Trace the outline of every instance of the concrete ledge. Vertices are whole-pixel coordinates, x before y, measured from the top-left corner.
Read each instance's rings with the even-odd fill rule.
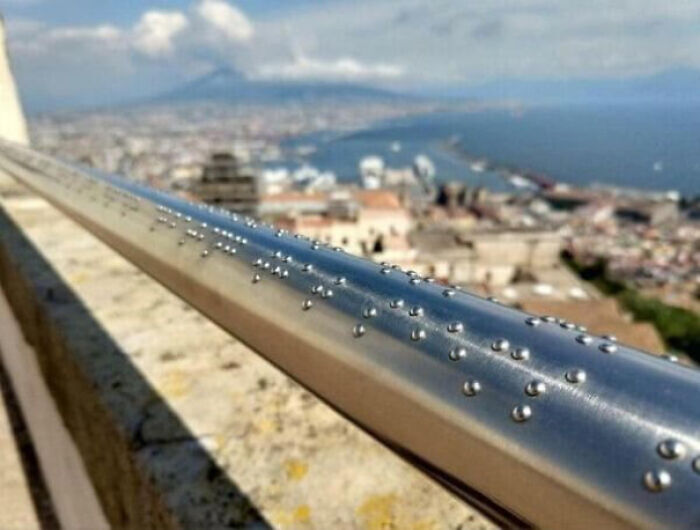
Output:
[[[31,196],[0,199],[0,282],[27,340],[37,350],[39,366],[66,426],[78,448],[109,523],[113,528],[156,529],[183,528],[399,528],[403,529],[492,528],[491,523],[425,478],[253,353],[245,348],[45,203]]]

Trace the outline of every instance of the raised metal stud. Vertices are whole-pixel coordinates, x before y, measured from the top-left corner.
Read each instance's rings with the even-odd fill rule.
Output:
[[[576,341],[581,344],[584,345],[589,345],[593,342],[593,338],[587,335],[581,334],[576,337]]]
[[[617,342],[617,337],[613,335],[603,335],[602,338],[609,341],[613,342]]]
[[[535,397],[545,393],[546,389],[546,385],[543,381],[539,380],[533,380],[527,384],[525,388],[525,392],[528,396]]]
[[[358,338],[362,336],[366,333],[366,329],[364,325],[362,324],[358,324],[354,326],[353,331],[354,336]]]
[[[260,282],[261,278],[261,277],[258,273],[254,274],[252,281],[253,283],[257,283]]]
[[[337,285],[342,285],[346,284],[346,278],[341,276],[339,277],[337,277],[334,282]]]
[[[666,470],[660,469],[646,472],[643,479],[644,484],[647,489],[652,492],[660,492],[670,487],[672,482],[671,475]]]
[[[389,304],[392,309],[396,309],[400,308],[404,306],[404,301],[401,299],[394,299]]]
[[[313,301],[310,299],[305,299],[302,305],[303,310],[309,310],[313,305]]]
[[[441,293],[446,297],[453,297],[456,293],[457,292],[451,289],[446,289]]]
[[[463,324],[460,322],[452,322],[448,324],[447,328],[448,332],[453,333],[461,332],[465,329],[464,328]]]
[[[463,394],[469,397],[472,397],[476,395],[480,392],[482,388],[480,382],[474,379],[468,379],[463,385],[462,390]]]
[[[507,351],[509,349],[510,345],[509,341],[505,339],[497,339],[497,340],[493,342],[491,346],[494,351],[501,352]]]
[[[411,278],[409,281],[410,284],[412,285],[416,285],[420,284],[422,280],[419,278]]]
[[[453,361],[457,361],[466,357],[467,356],[467,352],[466,348],[462,347],[454,347],[456,348],[451,349],[449,353],[449,358]]]
[[[511,356],[514,360],[521,361],[528,360],[530,356],[530,351],[528,348],[520,347],[515,349],[511,352]]]
[[[692,462],[692,468],[695,472],[700,474],[700,456],[697,456]]]
[[[524,422],[528,420],[532,415],[532,408],[528,405],[517,405],[512,409],[511,415],[512,419],[517,422]]]
[[[206,257],[209,255],[209,251],[205,249],[201,253],[201,257],[205,258]]]
[[[411,340],[415,341],[419,341],[425,339],[427,335],[425,331],[426,330],[424,330],[420,328],[416,328],[411,331]]]
[[[674,439],[668,439],[663,441],[657,446],[657,450],[660,456],[667,459],[679,459],[684,457],[686,453],[686,448],[684,444],[678,440]]]
[[[334,295],[334,293],[332,289],[327,288],[321,292],[321,297],[324,299],[328,299],[333,297]]]
[[[365,307],[362,313],[363,317],[367,319],[375,317],[378,313],[376,307],[372,306],[368,306],[366,307]]]
[[[541,321],[539,318],[534,317],[530,317],[525,320],[525,321],[527,325],[534,327],[540,325]]]
[[[585,371],[581,369],[573,369],[566,372],[565,377],[568,382],[576,384],[585,382],[587,376]]]
[[[419,316],[423,316],[424,312],[423,308],[419,306],[414,306],[409,309],[409,315],[415,317]]]
[[[387,275],[391,273],[392,269],[388,267],[383,267],[380,271],[381,274]]]
[[[609,343],[603,343],[605,344],[601,344],[599,348],[602,352],[610,354],[616,352],[618,349],[617,345]]]
[[[302,271],[305,272],[309,272],[313,270],[313,266],[314,265],[306,263],[302,268]]]

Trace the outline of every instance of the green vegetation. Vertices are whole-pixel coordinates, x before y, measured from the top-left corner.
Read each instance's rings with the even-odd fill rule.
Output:
[[[566,262],[581,278],[594,284],[600,291],[609,296],[614,296],[625,310],[632,314],[635,320],[648,322],[655,326],[668,348],[677,351],[684,353],[700,363],[700,315],[690,310],[668,305],[655,298],[645,296],[623,283],[610,278],[606,269],[606,264],[602,259],[591,264],[581,264],[567,257]]]

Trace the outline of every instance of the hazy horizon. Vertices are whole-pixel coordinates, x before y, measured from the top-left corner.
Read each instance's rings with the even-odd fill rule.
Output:
[[[252,1],[198,0],[108,1],[96,3],[85,0],[0,0],[0,10],[6,18],[9,49],[22,96],[29,111],[112,104],[169,90],[221,67],[235,68],[252,80],[346,82],[417,94],[468,94],[473,87],[553,85],[633,82],[667,72],[695,72],[700,66],[700,49],[694,25],[700,18],[700,2],[669,4],[648,0],[616,3],[539,0],[500,1],[491,3],[408,0],[398,5],[387,0],[336,0]],[[687,75],[666,78],[668,92],[683,93]]]

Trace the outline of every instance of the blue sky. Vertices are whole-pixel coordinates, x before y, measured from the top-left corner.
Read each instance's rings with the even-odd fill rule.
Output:
[[[664,70],[700,67],[700,0],[426,0],[0,0],[0,10],[6,18],[9,47],[22,95],[30,108],[98,104],[153,94],[223,66],[235,67],[250,78],[344,80],[409,91],[418,88],[472,85],[501,80],[571,80],[647,76]]]

